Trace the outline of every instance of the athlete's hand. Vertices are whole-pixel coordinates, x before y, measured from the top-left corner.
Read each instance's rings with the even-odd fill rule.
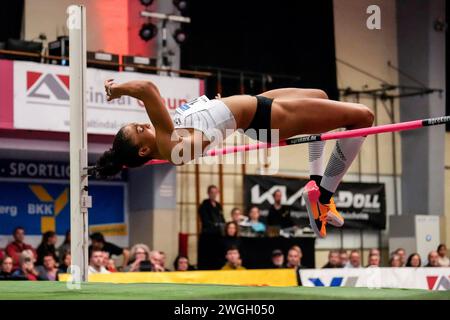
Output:
[[[117,91],[119,90],[116,90],[118,85],[115,82],[114,84],[114,79],[108,79],[107,81],[106,79],[104,83],[106,95],[107,97],[107,101],[112,101],[110,100],[116,99],[121,97],[121,93],[120,95]]]

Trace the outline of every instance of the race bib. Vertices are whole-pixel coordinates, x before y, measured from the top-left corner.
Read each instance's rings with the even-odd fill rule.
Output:
[[[185,113],[189,110],[195,108],[193,107],[198,107],[202,106],[207,102],[210,100],[204,95],[201,96],[196,98],[178,107],[177,106],[176,113],[180,114],[184,114]]]

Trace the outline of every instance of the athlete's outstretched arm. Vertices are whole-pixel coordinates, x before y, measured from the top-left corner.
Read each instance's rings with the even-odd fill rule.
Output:
[[[181,140],[181,137],[178,137],[174,129],[173,123],[157,87],[152,82],[146,81],[132,81],[121,84],[114,83],[113,80],[106,80],[105,85],[108,101],[119,98],[123,95],[127,95],[140,100],[144,103],[147,113],[151,121],[155,128],[156,134],[156,140],[158,149],[162,157],[167,160],[171,161],[171,152],[174,146],[178,144]]]

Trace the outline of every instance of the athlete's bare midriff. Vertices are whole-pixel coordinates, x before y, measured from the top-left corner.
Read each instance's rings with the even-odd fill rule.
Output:
[[[246,129],[250,124],[255,114],[257,106],[257,101],[255,97],[248,95],[236,95],[219,99],[229,108],[232,113],[234,117],[236,122],[237,128]]]

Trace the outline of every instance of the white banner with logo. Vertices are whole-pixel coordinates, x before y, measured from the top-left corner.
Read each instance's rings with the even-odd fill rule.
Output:
[[[363,287],[376,289],[379,288],[395,288],[414,289],[437,290],[450,290],[450,268],[380,268],[362,268],[352,269],[348,268],[340,269],[303,269],[299,270],[302,285],[309,287]]]
[[[88,68],[87,73],[86,95],[87,103],[87,119],[88,133],[113,135],[125,124],[131,122],[150,122],[144,107],[140,101],[130,97],[124,97],[107,103],[103,84],[105,79],[114,79],[119,83],[134,80],[149,80],[157,85],[168,109],[171,113],[180,105],[203,94],[203,81],[198,79],[162,76],[147,74],[127,72],[118,72]],[[69,67],[18,61],[14,61],[14,128],[23,129],[68,132],[70,127],[69,116]]]

